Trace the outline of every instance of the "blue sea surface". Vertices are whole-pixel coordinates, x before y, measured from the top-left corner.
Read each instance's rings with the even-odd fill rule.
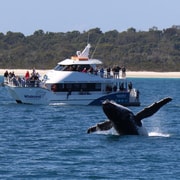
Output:
[[[7,93],[4,87],[0,87],[0,179],[51,179],[90,180],[101,179],[105,180],[130,179],[156,179],[160,180],[169,179],[180,179],[180,79],[171,79],[131,78],[134,87],[138,88],[140,92],[141,107],[129,107],[135,113],[156,101],[168,96],[173,98],[172,101],[160,109],[157,113],[143,121],[144,126],[146,127],[149,133],[149,137],[139,136],[117,136],[113,131],[90,134],[85,133],[90,126],[107,119],[100,106],[69,106],[55,104],[53,105],[33,105],[17,104]]]

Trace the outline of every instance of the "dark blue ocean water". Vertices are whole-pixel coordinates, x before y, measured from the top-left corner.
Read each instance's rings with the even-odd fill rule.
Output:
[[[156,179],[160,180],[169,179],[180,179],[180,79],[153,79],[133,78],[132,81],[136,87],[140,90],[141,100],[141,107],[130,107],[135,113],[157,100],[169,96],[173,98],[172,101],[160,109],[157,113],[143,121],[149,133],[149,137],[135,136],[117,136],[112,132],[108,133],[86,134],[87,128],[97,123],[106,119],[101,107],[91,106],[34,105],[16,104],[7,94],[4,88],[0,86],[0,179],[76,179],[80,180],[103,179]]]

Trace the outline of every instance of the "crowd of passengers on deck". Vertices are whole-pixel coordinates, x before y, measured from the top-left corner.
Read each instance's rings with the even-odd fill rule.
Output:
[[[34,67],[31,74],[28,70],[26,73],[23,77],[17,76],[15,75],[14,71],[10,72],[9,72],[6,70],[4,74],[4,83],[11,83],[15,86],[30,87],[39,87],[40,81],[40,76],[38,72],[37,73]]]
[[[98,68],[94,68],[88,65],[89,66],[81,65],[70,65],[66,67],[62,70],[65,71],[76,71],[80,72],[93,74],[95,75],[99,75],[103,78],[112,78],[112,77],[117,79],[121,77],[121,78],[125,78],[126,76],[126,69],[123,65],[123,67],[121,67],[117,65],[112,67],[112,68],[110,67],[106,68],[102,67]]]

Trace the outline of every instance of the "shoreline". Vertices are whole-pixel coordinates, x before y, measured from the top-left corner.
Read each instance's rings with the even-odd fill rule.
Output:
[[[126,73],[126,77],[129,78],[158,78],[180,78],[180,72],[161,72],[145,71],[127,71]],[[0,69],[0,76],[3,76],[5,71],[8,70],[6,71],[10,72],[14,71],[15,75],[22,76],[24,76],[27,70],[31,73],[32,71],[32,69]],[[38,72],[41,76],[45,75],[47,71],[50,71],[48,70],[41,70],[37,69],[36,72]]]
[[[130,77],[143,78],[180,78],[180,72],[161,72],[145,71],[127,71],[126,75],[128,76],[126,77]]]

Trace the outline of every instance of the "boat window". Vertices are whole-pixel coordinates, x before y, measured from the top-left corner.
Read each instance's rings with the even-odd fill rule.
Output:
[[[72,89],[72,84],[66,84],[66,89]]]
[[[79,91],[81,88],[80,84],[74,84],[73,87],[74,91]]]
[[[56,85],[55,86],[56,88],[56,92],[66,92],[70,90],[73,92],[74,91],[101,91],[101,84],[99,83],[77,83],[71,84],[73,83],[68,83],[66,84],[53,84],[52,86]]]
[[[86,89],[88,84],[81,84],[81,87],[82,89]]]

